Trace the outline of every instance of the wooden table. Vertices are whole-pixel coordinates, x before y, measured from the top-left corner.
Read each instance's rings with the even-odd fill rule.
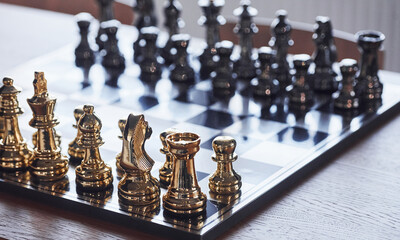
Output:
[[[220,237],[220,239],[330,239],[334,238],[345,239],[393,239],[400,238],[400,115],[393,119],[354,144],[327,164],[316,171],[311,173],[302,181],[294,185],[273,202],[266,203],[264,207],[249,216]],[[102,221],[77,213],[73,213],[24,198],[0,192],[0,237],[12,239],[119,239],[142,239],[147,238],[157,239],[157,237],[114,224],[110,221]],[[31,58],[39,56],[73,41],[77,41],[77,35],[71,33],[77,30],[71,16],[9,5],[0,4],[0,27],[2,34],[0,41],[0,72],[3,77],[8,69],[24,62]]]

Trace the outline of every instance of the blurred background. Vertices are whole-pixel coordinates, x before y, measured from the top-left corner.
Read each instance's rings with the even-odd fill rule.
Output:
[[[381,55],[381,64],[383,69],[400,72],[400,33],[399,29],[400,23],[400,0],[275,0],[252,0],[252,6],[258,10],[258,14],[254,20],[260,30],[254,37],[255,47],[267,45],[270,38],[269,27],[277,9],[284,9],[288,11],[288,17],[295,30],[292,35],[295,43],[289,53],[312,53],[314,46],[311,37],[316,16],[320,15],[330,17],[334,30],[339,58],[352,57],[357,59],[359,54],[355,44],[354,33],[360,30],[371,29],[383,32],[386,36],[383,53]],[[0,0],[1,2],[32,7],[71,14],[76,14],[83,11],[90,12],[95,16],[99,15],[96,0]],[[179,0],[183,6],[182,17],[186,25],[182,32],[188,33],[194,37],[205,38],[205,29],[197,24],[197,20],[202,14],[196,0]],[[236,36],[232,33],[232,29],[237,20],[231,12],[240,5],[240,0],[225,0],[225,5],[221,13],[227,20],[227,24],[221,28],[222,39],[236,40]],[[125,24],[133,24],[134,14],[131,8],[135,0],[116,0],[114,6],[115,17]],[[164,20],[163,9],[165,0],[153,0],[155,4],[155,9],[159,22],[159,27],[163,27]]]

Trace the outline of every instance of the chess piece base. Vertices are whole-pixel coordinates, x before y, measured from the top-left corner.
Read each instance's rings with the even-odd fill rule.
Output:
[[[120,203],[127,206],[144,206],[152,205],[157,202],[159,202],[160,196],[160,190],[159,183],[157,179],[151,176],[150,172],[142,172],[138,170],[138,171],[126,173],[124,177],[121,180],[118,185],[118,195]]]
[[[193,190],[190,193],[186,191],[181,193],[178,188],[178,190],[169,190],[167,194],[163,196],[163,205],[164,209],[174,214],[180,215],[184,215],[188,216],[201,214],[206,208],[206,204],[207,200],[206,195],[198,190]]]
[[[218,194],[234,194],[238,192],[242,185],[241,178],[232,168],[232,170],[228,172],[224,172],[218,171],[216,172],[210,177],[209,182],[209,187],[210,191],[215,193]]]
[[[0,168],[2,169],[11,171],[22,170],[26,169],[28,167],[33,155],[32,151],[28,149],[28,147],[26,143],[22,143],[17,146],[14,146],[0,145]]]
[[[41,153],[40,156],[35,153],[32,161],[30,165],[32,176],[36,178],[41,181],[53,181],[58,180],[64,177],[68,170],[68,160],[66,156],[62,156],[59,152],[53,152],[53,154],[49,153]]]
[[[111,187],[113,180],[111,169],[112,168],[106,165],[101,169],[93,169],[95,168],[86,169],[80,165],[78,166],[77,166],[75,170],[76,174],[76,183],[78,188],[84,189],[87,191],[89,190],[94,191],[98,191],[106,189],[110,187]]]

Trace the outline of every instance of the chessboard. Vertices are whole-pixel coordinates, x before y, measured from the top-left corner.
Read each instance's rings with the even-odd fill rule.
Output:
[[[242,94],[247,84],[239,84],[236,93],[230,99],[220,100],[213,96],[211,80],[196,80],[195,84],[185,89],[168,80],[169,70],[164,68],[161,79],[153,85],[139,80],[140,68],[133,61],[132,43],[137,33],[133,27],[122,25],[119,31],[120,39],[119,45],[126,58],[126,69],[119,79],[119,89],[105,85],[105,71],[98,60],[90,70],[88,80],[92,85],[83,88],[84,75],[81,69],[75,66],[74,49],[76,45],[72,44],[28,62],[8,72],[8,75],[14,79],[14,84],[22,88],[18,98],[25,112],[19,119],[21,133],[31,146],[32,134],[36,131],[27,124],[32,117],[26,99],[33,95],[32,79],[35,71],[44,71],[50,94],[57,98],[55,113],[61,123],[55,129],[62,136],[61,145],[63,153],[67,155],[68,144],[76,137],[75,121],[73,113],[75,107],[89,103],[95,105],[95,112],[103,123],[101,134],[105,143],[100,149],[103,160],[113,168],[114,186],[102,195],[85,194],[76,190],[75,169],[78,163],[71,161],[67,177],[61,181],[37,185],[30,181],[29,172],[19,173],[0,172],[0,187],[6,191],[19,193],[26,198],[33,198],[60,207],[108,220],[145,231],[171,237],[203,239],[214,238],[231,227],[249,213],[260,207],[291,185],[301,180],[308,171],[317,167],[335,157],[364,134],[370,133],[372,128],[382,124],[400,111],[400,84],[390,72],[380,71],[380,78],[384,85],[381,104],[370,106],[354,114],[348,114],[334,111],[331,96],[317,94],[313,105],[307,112],[295,111],[289,108],[283,96],[268,104],[257,101]],[[165,160],[165,155],[160,153],[161,143],[158,135],[164,130],[171,127],[198,134],[201,138],[201,149],[195,157],[195,167],[200,187],[207,196],[206,215],[195,218],[175,218],[165,214],[162,207],[156,212],[150,214],[125,212],[119,205],[117,193],[120,176],[115,167],[116,155],[121,151],[122,141],[117,137],[121,134],[118,125],[118,120],[127,118],[130,113],[143,114],[153,130],[153,134],[146,144],[147,153],[156,161],[151,174],[158,179],[160,169]],[[238,159],[233,165],[235,170],[241,175],[243,184],[239,195],[229,199],[216,199],[209,193],[208,180],[216,169],[216,163],[211,160],[213,138],[223,135],[230,135],[236,139]],[[193,38],[189,46],[190,61],[197,74],[199,68],[197,57],[202,49],[197,46],[202,42]],[[161,188],[161,195],[166,194],[166,188]]]

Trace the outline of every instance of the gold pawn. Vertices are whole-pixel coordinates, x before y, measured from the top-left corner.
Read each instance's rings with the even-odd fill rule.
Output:
[[[1,104],[0,105],[0,125],[2,125],[2,129],[0,145],[0,168],[8,170],[21,170],[27,168],[32,157],[33,153],[31,149],[29,149],[20,132],[18,121],[18,116],[22,114],[23,110],[19,107],[19,103],[16,96],[22,91],[13,85],[13,79],[6,77],[3,80],[3,85],[0,89]]]
[[[209,186],[210,192],[217,194],[226,195],[231,195],[235,194],[239,192],[242,185],[241,176],[234,171],[232,164],[232,162],[236,161],[238,157],[236,153],[234,153],[236,147],[236,143],[235,139],[229,136],[218,136],[213,140],[212,145],[214,152],[212,159],[213,161],[217,162],[217,169],[215,173],[209,178]]]
[[[54,127],[60,123],[54,115],[54,108],[56,103],[56,99],[49,96],[47,89],[47,81],[44,77],[44,72],[35,72],[35,78],[33,82],[34,88],[34,93],[33,97],[27,100],[28,103],[33,113],[33,118],[30,120],[29,125],[37,129],[37,145],[34,150],[33,159],[30,166],[33,177],[43,181],[54,181],[63,178],[66,174],[68,170],[68,158],[61,154],[60,148],[56,145],[55,138]]]
[[[118,126],[121,132],[121,136],[119,136],[117,137],[123,141],[123,136],[122,136],[123,134],[126,122],[126,120],[124,119],[120,119],[118,122]],[[116,155],[116,164],[117,170],[119,173],[123,173],[124,171],[120,164],[122,151]]]
[[[100,120],[94,113],[94,107],[91,105],[84,105],[83,109],[84,113],[78,123],[78,128],[81,133],[80,137],[78,140],[78,145],[85,150],[84,158],[79,166],[77,166],[75,170],[76,174],[76,183],[78,187],[87,191],[100,191],[109,188],[112,184],[113,180],[111,167],[104,163],[100,155],[99,147],[104,144],[100,135],[100,131],[102,127],[102,124]]]
[[[166,139],[169,151],[174,157],[172,180],[167,192],[163,197],[163,206],[165,210],[176,215],[189,216],[201,214],[206,208],[207,196],[201,192],[201,189],[198,183],[194,163],[194,157],[200,148],[200,138],[197,134],[185,132],[186,133],[176,133],[168,135]]]
[[[118,185],[118,192],[119,202],[122,208],[125,210],[138,213],[152,212],[159,208],[160,198],[160,185],[157,179],[151,176],[150,172],[154,163],[154,162],[144,149],[145,141],[150,138],[152,131],[143,115],[136,115],[130,114],[126,122],[126,123],[123,135],[123,146],[120,165],[125,170],[125,173]]]
[[[177,129],[173,128],[169,128],[164,131],[160,134],[160,138],[163,147],[160,150],[161,153],[166,155],[166,160],[163,166],[159,170],[159,174],[160,182],[163,186],[167,187],[170,185],[172,177],[173,165],[173,157],[171,153],[169,152],[168,147],[166,141],[166,137],[170,134],[177,133],[178,131]]]
[[[84,113],[82,105],[74,109],[74,117],[76,120],[76,124],[73,125],[73,127],[77,129],[77,135],[75,139],[70,143],[68,149],[68,153],[70,156],[71,157],[77,160],[82,160],[84,157],[85,153],[85,149],[84,149],[77,144],[78,140],[81,136],[83,134],[79,131],[78,124],[79,119],[81,118]]]

